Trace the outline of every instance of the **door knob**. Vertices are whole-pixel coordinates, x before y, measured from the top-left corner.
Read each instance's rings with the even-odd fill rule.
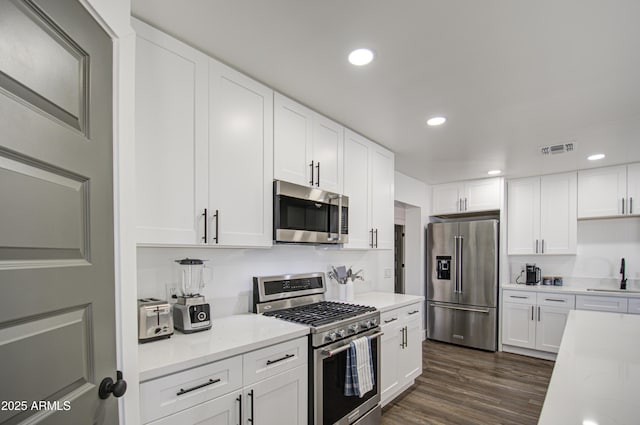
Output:
[[[117,379],[115,383],[110,377],[104,378],[101,382],[99,388],[99,395],[100,399],[107,399],[112,393],[117,399],[125,394],[127,387],[127,382],[123,379],[123,375],[121,371],[117,371]]]

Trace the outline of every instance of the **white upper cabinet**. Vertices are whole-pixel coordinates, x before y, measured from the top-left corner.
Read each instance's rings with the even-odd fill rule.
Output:
[[[579,184],[578,197],[578,218],[610,217],[623,215],[628,212],[626,203],[627,189],[627,166],[610,167],[585,170],[578,171],[578,180]]]
[[[210,222],[209,243],[238,246],[271,246],[272,237],[273,123],[273,90],[214,60],[209,61],[209,206],[208,215]]]
[[[273,123],[273,91],[145,24],[133,19],[133,25],[137,32],[136,71],[136,158],[138,210],[137,241],[143,244],[160,244],[228,246],[270,246],[272,238]]]
[[[194,49],[133,18],[132,23],[137,33],[136,46],[136,176],[137,210],[136,230],[138,243],[156,243],[191,244],[202,243],[204,234],[204,210],[207,206],[208,100],[208,58]]]
[[[508,255],[551,254],[575,254],[577,247],[577,210],[576,202],[577,184],[576,173],[566,173],[538,177],[509,180],[508,185],[507,210],[508,214],[507,227]]]
[[[627,185],[628,207],[628,213],[631,215],[640,215],[640,162],[635,164],[631,164],[627,166]]]
[[[437,185],[433,186],[432,191],[432,215],[463,213],[496,210],[500,210],[500,178],[488,178],[483,179]]]
[[[338,193],[343,193],[343,157],[344,127],[280,94],[276,93],[274,101],[274,178],[302,185],[311,186]]]
[[[365,248],[393,249],[394,172],[394,155],[389,151],[361,136],[347,129],[345,133],[344,154],[344,194],[349,197],[349,243],[344,246],[350,248]]]

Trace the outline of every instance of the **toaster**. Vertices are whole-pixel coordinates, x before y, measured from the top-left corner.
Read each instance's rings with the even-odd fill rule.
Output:
[[[138,299],[138,322],[139,328],[138,337],[138,341],[142,343],[170,337],[174,333],[173,317],[171,311],[171,307],[168,302],[154,298]]]

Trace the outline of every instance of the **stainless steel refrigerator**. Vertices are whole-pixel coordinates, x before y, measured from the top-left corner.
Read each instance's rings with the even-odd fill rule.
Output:
[[[497,316],[498,260],[498,220],[487,220],[467,221],[443,223],[429,223],[427,231],[427,314],[428,338],[432,339],[496,352],[497,346]]]

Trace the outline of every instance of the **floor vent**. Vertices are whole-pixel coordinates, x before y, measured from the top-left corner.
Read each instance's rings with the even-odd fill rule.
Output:
[[[549,146],[545,146],[540,148],[542,155],[553,155],[571,152],[575,150],[575,146],[573,142],[568,142],[570,143],[558,144]]]

